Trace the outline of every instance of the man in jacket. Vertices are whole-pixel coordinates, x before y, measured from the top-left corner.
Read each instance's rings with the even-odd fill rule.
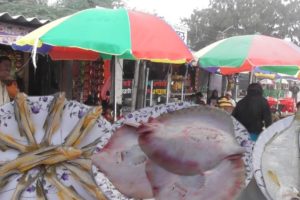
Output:
[[[263,128],[263,127],[267,127],[271,125],[272,121],[271,113],[269,105],[267,101],[263,96],[263,91],[261,85],[257,83],[254,83],[249,85],[247,91],[247,95],[241,100],[237,103],[237,105],[233,111],[232,115],[241,123],[244,125],[250,134],[252,140],[256,142],[258,135],[262,132]]]

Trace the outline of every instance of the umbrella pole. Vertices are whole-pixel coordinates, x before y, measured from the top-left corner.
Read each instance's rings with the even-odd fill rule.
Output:
[[[144,103],[144,107],[148,106],[147,105],[147,95],[148,87],[149,73],[149,67],[147,67],[146,70],[146,75],[145,88],[145,92]]]
[[[117,110],[116,93],[116,76],[115,78],[116,74],[116,57],[114,56],[112,56],[110,68],[111,72],[111,85],[110,94],[111,98],[110,99],[110,103],[113,104],[114,121],[116,121],[117,117]]]
[[[207,89],[207,101],[208,103],[209,95],[208,97],[209,93],[210,83],[211,74],[212,73],[208,72],[208,76]]]
[[[153,106],[153,79],[150,84],[150,89],[151,87],[150,92],[150,107]]]
[[[186,65],[186,69],[184,78],[182,82],[181,97],[181,101],[184,101],[185,97],[184,92],[185,94],[185,85],[187,77],[188,71],[188,65]]]
[[[172,67],[170,63],[169,67],[167,81],[167,94],[166,103],[170,103],[169,102],[171,90],[172,73]]]
[[[139,75],[139,70],[140,60],[136,60],[138,61],[135,61],[135,70],[134,75],[133,86],[131,106],[131,111],[133,112],[136,108],[137,92],[138,85]]]
[[[136,108],[139,109],[143,108],[144,107],[144,103],[145,91],[144,93],[145,87],[146,71],[146,67],[147,63],[146,61],[142,61],[142,65],[138,67],[140,68],[139,71],[138,80],[137,93]]]

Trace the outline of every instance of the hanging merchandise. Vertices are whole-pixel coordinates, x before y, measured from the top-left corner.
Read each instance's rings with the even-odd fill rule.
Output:
[[[90,62],[74,62],[73,67],[73,99],[74,99],[81,102],[85,102],[90,105],[99,105],[100,101],[101,89],[104,83],[104,72],[103,63],[100,59],[100,61]]]
[[[0,56],[8,56],[10,59],[12,63],[12,73],[13,73],[21,69],[21,68],[24,64],[24,53],[12,50],[13,49],[5,48],[0,48]]]

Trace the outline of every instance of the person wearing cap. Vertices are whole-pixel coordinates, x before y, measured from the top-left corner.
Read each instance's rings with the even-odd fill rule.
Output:
[[[227,91],[225,94],[225,96],[231,103],[233,107],[236,107],[236,103],[234,99],[233,100],[231,91]]]
[[[231,114],[234,108],[230,100],[227,99],[227,97],[221,97],[218,101],[218,106],[219,108],[224,110],[230,114]]]

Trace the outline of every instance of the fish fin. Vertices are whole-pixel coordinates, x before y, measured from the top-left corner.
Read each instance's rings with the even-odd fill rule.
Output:
[[[270,169],[268,172],[268,175],[275,184],[279,187],[281,187],[280,182],[277,175],[272,171]]]
[[[278,138],[276,137],[282,133],[283,132],[276,132],[269,141],[265,144],[265,148],[275,140],[275,138]]]

